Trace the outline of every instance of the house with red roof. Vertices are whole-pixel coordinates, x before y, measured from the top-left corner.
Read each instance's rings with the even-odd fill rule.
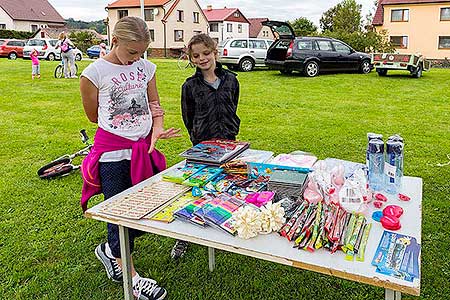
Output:
[[[377,8],[372,24],[377,32],[386,30],[389,38],[399,53],[421,53],[430,59],[439,60],[450,58],[450,0],[379,0]]]
[[[262,22],[270,20],[267,18],[248,18],[249,23],[250,21],[249,30],[249,37],[252,38],[274,39],[275,39],[275,37],[270,27],[262,25]]]
[[[150,47],[151,51],[150,56],[178,56],[182,48],[187,45],[192,36],[196,34],[208,32],[208,22],[206,17],[201,8],[196,0],[144,0],[144,19],[149,27],[151,39]],[[117,0],[105,7],[108,13],[107,26],[108,40],[111,41],[111,36],[114,26],[120,18],[127,16],[141,16],[140,0]]]
[[[53,27],[63,27],[65,23],[63,18],[47,0],[0,0],[0,29],[4,29],[22,31],[35,32],[42,28]]]
[[[250,23],[248,19],[241,13],[239,9],[235,8],[231,8],[213,9],[211,5],[208,5],[206,9],[203,9],[203,11],[206,16],[209,23],[209,35],[219,43],[224,40],[230,38],[249,38],[249,27]]]

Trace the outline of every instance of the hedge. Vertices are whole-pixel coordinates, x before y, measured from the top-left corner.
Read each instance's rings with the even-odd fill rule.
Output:
[[[0,29],[0,38],[17,39],[28,39],[32,37],[35,33],[35,32],[18,31],[12,30],[8,30]]]

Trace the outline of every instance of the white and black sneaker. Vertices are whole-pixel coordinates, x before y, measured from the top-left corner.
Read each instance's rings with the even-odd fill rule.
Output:
[[[105,250],[106,248],[106,243],[102,243],[96,247],[95,252],[96,257],[101,261],[105,268],[107,273],[108,278],[115,282],[119,283],[123,282],[123,273],[119,265],[114,257],[111,257],[107,255]]]
[[[176,242],[171,251],[171,255],[172,259],[177,259],[183,257],[187,250],[189,243],[190,242],[180,240],[176,240]]]
[[[167,291],[163,288],[157,285],[156,281],[151,279],[141,277],[133,287],[133,292],[136,299],[141,300],[161,300],[165,298],[167,294]]]

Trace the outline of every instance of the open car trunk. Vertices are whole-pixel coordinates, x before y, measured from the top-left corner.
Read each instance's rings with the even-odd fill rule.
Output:
[[[276,39],[269,48],[267,52],[266,60],[277,61],[284,61],[286,58],[287,51],[291,42],[295,39],[295,35],[294,31],[290,25],[286,22],[274,21],[263,21],[261,25],[270,27]]]

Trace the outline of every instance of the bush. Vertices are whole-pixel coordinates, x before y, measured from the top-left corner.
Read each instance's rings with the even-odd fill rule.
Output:
[[[326,31],[321,34],[324,36],[338,39],[343,41],[352,47],[357,51],[364,52],[391,52],[395,50],[387,38],[386,32],[382,32],[378,33],[374,31],[356,31],[352,32],[340,31]]]
[[[36,32],[32,32],[20,31],[10,30],[0,29],[0,38],[15,39],[28,39],[32,37],[35,33]]]
[[[96,38],[93,34],[92,32],[82,31],[78,31],[70,33],[69,37],[71,40],[77,47],[80,51],[84,52],[92,45],[100,43],[101,41]]]

